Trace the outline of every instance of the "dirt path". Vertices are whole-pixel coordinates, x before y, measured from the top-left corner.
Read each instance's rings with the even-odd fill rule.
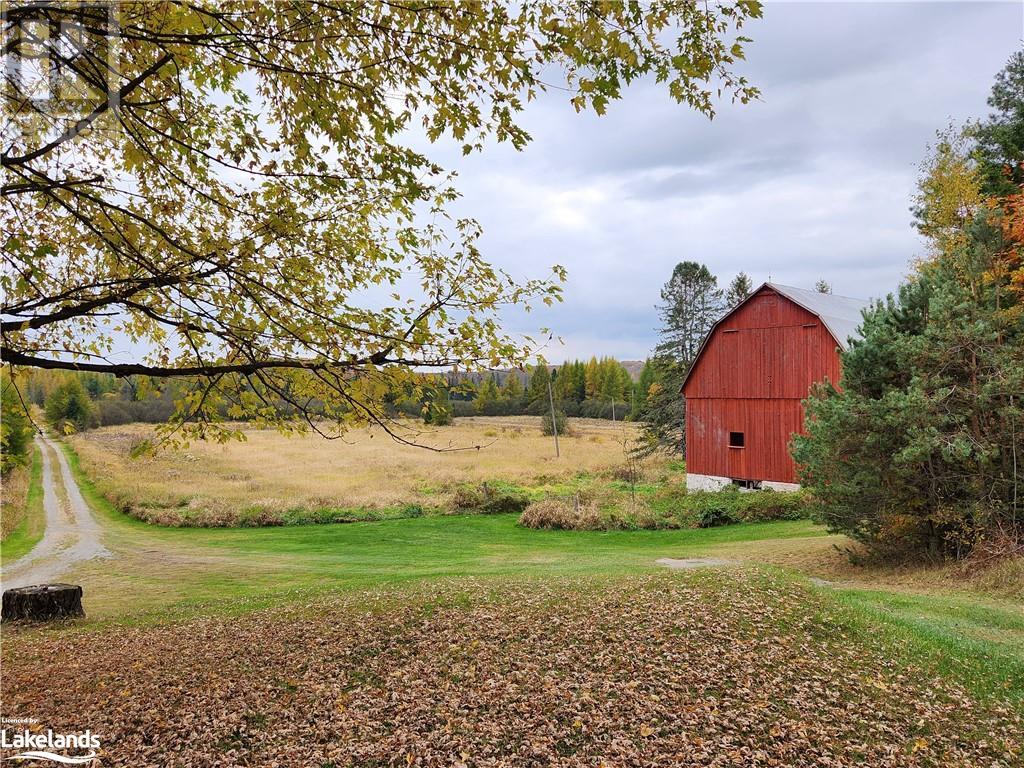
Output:
[[[659,565],[672,569],[678,569],[687,570],[706,567],[715,567],[737,565],[736,561],[713,557],[697,557],[693,558],[678,559],[670,558],[661,558],[655,561]]]
[[[112,556],[101,541],[101,529],[83,497],[62,451],[47,437],[37,436],[36,441],[42,457],[43,501],[46,523],[44,535],[34,548],[23,557],[3,567],[0,577],[3,589],[56,581],[65,573],[83,561]],[[54,457],[59,468],[61,482],[57,482],[53,465]]]

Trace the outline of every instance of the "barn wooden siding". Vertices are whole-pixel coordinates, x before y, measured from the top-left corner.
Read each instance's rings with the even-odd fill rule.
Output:
[[[748,480],[766,480],[791,483],[798,482],[788,448],[792,433],[801,432],[804,418],[801,402],[813,383],[827,378],[838,383],[841,370],[837,343],[818,317],[766,285],[717,327],[707,341],[685,384],[686,414],[687,472]],[[744,448],[729,448],[729,432],[744,432]]]

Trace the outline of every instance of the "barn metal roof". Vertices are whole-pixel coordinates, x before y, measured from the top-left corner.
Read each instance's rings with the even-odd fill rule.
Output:
[[[859,329],[862,319],[862,310],[871,306],[871,301],[822,293],[816,291],[766,282],[750,293],[746,298],[717,321],[703,341],[684,379],[682,387],[684,388],[704,351],[710,339],[721,324],[749,300],[766,288],[784,296],[818,317],[842,350],[847,350],[849,338],[860,339]]]
[[[860,339],[859,327],[862,320],[862,310],[870,306],[871,301],[823,293],[813,290],[804,289],[772,283],[764,284],[783,295],[810,312],[817,315],[843,350],[847,349],[849,337]]]

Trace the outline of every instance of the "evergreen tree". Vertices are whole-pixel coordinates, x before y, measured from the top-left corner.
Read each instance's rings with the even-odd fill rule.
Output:
[[[824,294],[832,294],[832,286],[827,281],[823,279],[819,279],[815,284],[814,289],[818,292]]]
[[[533,404],[549,401],[548,385],[550,381],[550,372],[546,364],[536,364],[533,369],[527,392],[527,402]]]
[[[657,307],[662,325],[659,330],[660,341],[657,347],[658,354],[676,361],[685,367],[690,365],[704,339],[724,311],[724,296],[715,278],[704,264],[688,261],[678,264],[661,292],[661,304]]]
[[[599,366],[596,357],[592,357],[585,365],[584,376],[584,399],[592,399],[598,396],[599,392],[600,378]]]
[[[666,356],[656,355],[650,360],[654,371],[654,381],[649,389],[643,421],[641,446],[640,453],[648,454],[660,451],[677,454],[685,451],[685,403],[682,393],[682,385],[685,375],[685,370],[680,363]]]
[[[688,261],[677,264],[661,293],[662,303],[657,307],[661,321],[660,338],[653,361],[657,383],[649,393],[643,431],[643,451],[648,453],[656,451],[678,452],[685,449],[685,408],[681,390],[682,382],[702,343],[725,309],[725,299],[716,279],[704,265]]]
[[[812,490],[825,522],[882,553],[927,552],[933,556],[966,554],[979,538],[995,531],[1024,538],[1024,477],[1014,467],[1013,454],[1020,424],[1024,424],[1024,326],[999,311],[998,295],[1005,303],[1011,294],[982,279],[981,273],[963,275],[952,262],[930,264],[901,289],[897,298],[878,305],[864,317],[863,336],[843,356],[842,389],[819,385],[807,402],[807,436],[794,438],[794,457],[801,469],[801,482]]]
[[[32,427],[21,398],[9,374],[5,370],[0,377],[0,475],[5,475],[14,467],[24,463],[27,459],[32,436]]]
[[[71,376],[51,392],[45,403],[45,412],[48,422],[61,432],[80,431],[95,425],[96,419],[94,408],[79,378]]]
[[[482,379],[477,388],[477,396],[475,402],[475,410],[480,414],[489,415],[493,415],[499,396],[498,388],[495,380],[493,374],[489,374]]]
[[[745,272],[740,271],[733,279],[730,283],[725,295],[725,304],[727,309],[731,309],[737,306],[749,296],[753,290],[753,284],[750,278]]]
[[[642,420],[646,415],[647,405],[651,387],[655,382],[655,369],[652,361],[649,357],[645,362],[638,381],[635,387],[635,393],[634,406],[632,416],[633,420]]]
[[[842,387],[818,386],[806,402],[806,436],[794,438],[793,454],[801,472],[801,481],[814,492],[823,521],[883,554],[922,553],[962,556],[980,543],[1010,552],[1024,541],[1024,482],[1018,465],[1024,409],[1024,193],[986,200],[986,185],[1003,173],[1001,157],[990,159],[965,136],[946,131],[925,167],[915,210],[919,230],[928,238],[930,255],[900,291],[865,314],[861,336],[843,355]],[[1008,116],[1002,126],[1008,136],[1024,130],[1024,110],[1018,110],[1015,125]]]
[[[988,118],[975,126],[972,133],[976,141],[975,157],[979,165],[981,189],[985,195],[1006,196],[1019,192],[1020,185],[1024,183],[1024,51],[1018,51],[1013,54],[1005,67],[997,76],[987,103],[993,109]]]
[[[564,363],[558,370],[558,374],[555,380],[554,389],[556,399],[563,402],[581,403],[585,398],[585,366],[579,359],[571,362]]]
[[[586,399],[586,366],[580,359],[574,363],[573,370],[573,385],[575,392],[574,398],[576,402],[581,403]]]
[[[115,391],[117,387],[117,382],[114,376],[110,374],[101,374],[86,372],[79,375],[85,388],[91,399],[95,400],[100,398],[104,394]]]
[[[510,370],[501,389],[501,398],[509,402],[511,410],[517,410],[521,406],[521,402],[523,398],[523,388],[517,370]]]
[[[574,380],[574,364],[567,361],[560,366],[557,370],[557,375],[554,380],[553,387],[554,399],[559,402],[562,402],[574,400],[575,389]]]

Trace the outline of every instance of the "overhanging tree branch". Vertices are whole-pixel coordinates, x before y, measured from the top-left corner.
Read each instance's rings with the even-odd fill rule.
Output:
[[[369,364],[380,366],[390,363],[408,364],[413,361],[388,359],[387,353],[376,353],[367,357],[355,358],[345,361],[326,361],[291,359],[253,361],[236,363],[213,363],[201,365],[165,366],[154,366],[138,363],[100,363],[44,358],[15,350],[5,346],[0,346],[0,362],[14,366],[27,366],[48,370],[61,370],[111,374],[120,377],[136,375],[159,377],[217,376],[227,374],[252,374],[260,371],[275,370],[336,371],[358,369]],[[424,361],[415,365],[432,366],[443,366],[451,363]]]
[[[117,99],[107,98],[99,104],[86,116],[77,121],[60,136],[52,141],[30,152],[16,156],[10,156],[5,152],[0,158],[0,166],[9,167],[25,164],[44,156],[66,142],[76,137],[115,104],[121,101],[173,59],[172,54],[166,53],[149,67],[121,87],[117,92]]]
[[[389,393],[425,386],[421,370],[452,366],[520,367],[532,352],[532,340],[501,331],[501,307],[559,300],[564,271],[556,267],[549,279],[519,282],[489,265],[478,251],[479,226],[447,213],[458,194],[451,176],[420,149],[406,145],[410,127],[420,119],[429,138],[454,137],[469,152],[481,150],[490,136],[522,148],[530,139],[517,117],[550,70],[566,73],[562,88],[577,109],[603,111],[627,83],[647,75],[667,84],[672,98],[710,115],[715,89],[747,102],[757,92],[731,70],[742,49],[739,25],[760,13],[757,3],[735,0],[709,6],[672,2],[516,6],[435,4],[263,3],[118,2],[115,29],[104,7],[13,0],[5,6],[6,53],[41,65],[48,56],[71,94],[91,93],[104,80],[124,84],[100,105],[87,98],[77,121],[60,98],[48,103],[14,77],[2,97],[11,117],[0,159],[11,178],[0,199],[14,225],[3,243],[2,360],[12,366],[167,378],[198,377],[177,421],[216,423],[224,414],[312,426],[313,416],[382,423]],[[125,337],[147,350],[130,363],[111,363],[103,357]],[[50,39],[17,36],[27,20],[48,25]],[[71,28],[83,39],[60,39]]]

